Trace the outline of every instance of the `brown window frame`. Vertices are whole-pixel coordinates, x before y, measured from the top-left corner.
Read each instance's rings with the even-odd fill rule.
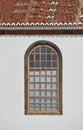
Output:
[[[61,52],[58,47],[54,44],[48,41],[38,41],[34,43],[27,49],[27,50],[25,54],[25,114],[28,115],[61,115],[62,113],[62,56]],[[57,68],[57,74],[58,72],[57,77],[57,79],[58,83],[57,81],[58,90],[57,88],[58,94],[57,100],[58,102],[58,109],[57,111],[53,110],[36,110],[30,111],[29,107],[30,103],[30,90],[29,88],[30,84],[30,80],[29,82],[30,78],[30,74],[29,76],[30,72],[28,71],[30,71],[29,60],[30,55],[33,49],[38,47],[39,45],[39,47],[46,46],[44,47],[49,47],[55,51],[57,55],[58,59],[57,60],[58,67]],[[36,96],[35,95],[34,99],[38,98]],[[51,99],[53,99],[53,96],[51,96]],[[51,88],[49,91],[52,92]],[[40,99],[42,98],[40,95]],[[41,88],[40,91],[42,91]],[[40,105],[42,104],[41,102]],[[51,72],[52,73],[52,69]],[[50,75],[52,76],[52,74]],[[34,91],[36,91],[35,89]],[[47,90],[46,91],[47,93]]]

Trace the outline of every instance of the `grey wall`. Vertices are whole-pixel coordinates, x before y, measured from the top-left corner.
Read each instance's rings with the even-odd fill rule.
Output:
[[[10,36],[1,36],[0,39],[0,130],[29,130],[63,130],[83,130],[83,37],[81,36],[76,36],[78,37],[72,36],[73,37],[67,36]],[[63,59],[63,115],[58,116],[60,115],[44,116],[45,115],[38,116],[40,115],[34,116],[25,116],[24,113],[24,56],[25,52],[29,45],[38,40],[47,40],[52,42],[56,44],[60,49],[62,53]]]

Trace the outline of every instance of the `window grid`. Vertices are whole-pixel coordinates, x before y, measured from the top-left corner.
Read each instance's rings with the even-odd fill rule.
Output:
[[[28,110],[33,113],[37,111],[37,112],[41,113],[42,111],[46,112],[50,111],[52,112],[59,111],[59,80],[59,64],[58,60],[59,60],[58,56],[55,50],[51,47],[47,45],[40,45],[36,47],[29,53],[28,64],[29,65],[28,72],[29,81],[28,84],[29,86],[28,91],[31,91],[32,93],[32,95],[28,94]],[[45,63],[43,67],[42,65],[43,61]],[[33,100],[33,102],[30,101],[31,97]],[[57,63],[55,64],[53,66],[53,63]],[[33,65],[30,64],[33,63]],[[50,64],[50,65],[48,64],[49,62]],[[54,89],[53,87],[54,84]],[[41,87],[43,86],[44,88]],[[38,99],[39,101],[36,100]],[[44,54],[44,58],[43,56]],[[49,85],[49,89],[48,87]],[[32,86],[34,87],[31,87]]]

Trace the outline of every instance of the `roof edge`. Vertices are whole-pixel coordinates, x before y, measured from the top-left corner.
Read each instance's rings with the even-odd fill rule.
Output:
[[[66,23],[67,22],[63,23],[62,22],[58,23],[45,23],[41,22],[43,23],[0,23],[0,27],[3,26],[72,26],[76,25],[74,26],[83,25],[83,23],[81,22],[75,23],[77,22],[71,23],[72,22]]]

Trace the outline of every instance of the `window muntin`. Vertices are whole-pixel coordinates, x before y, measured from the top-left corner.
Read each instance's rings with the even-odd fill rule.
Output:
[[[60,114],[60,97],[61,99],[60,92],[60,85],[59,78],[60,74],[59,76],[60,67],[59,69],[60,63],[59,55],[56,50],[57,49],[55,49],[49,45],[43,45],[41,44],[36,46],[29,51],[28,56],[28,96],[27,100],[28,104],[27,110],[27,114]]]

